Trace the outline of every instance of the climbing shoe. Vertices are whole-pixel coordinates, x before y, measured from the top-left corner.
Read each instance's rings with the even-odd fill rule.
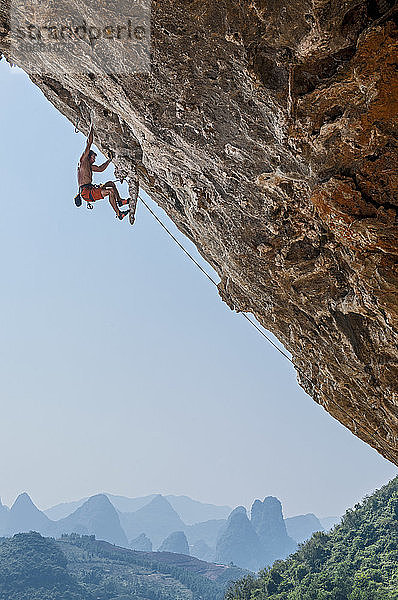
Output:
[[[119,220],[123,220],[129,213],[129,211],[119,211],[119,212],[116,216]]]
[[[124,206],[129,205],[129,203],[130,199],[129,198],[125,199],[117,200],[117,205],[120,206]]]

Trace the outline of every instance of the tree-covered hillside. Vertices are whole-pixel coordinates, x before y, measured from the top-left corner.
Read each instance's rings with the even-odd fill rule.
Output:
[[[64,535],[61,540],[46,538],[34,532],[17,534],[12,538],[0,538],[0,600],[222,600],[229,581],[245,574],[241,569],[222,567],[205,563],[194,558],[177,554],[138,552],[114,546],[109,543],[96,540],[94,536]]]
[[[76,581],[67,571],[67,561],[64,554],[59,548],[54,540],[43,538],[39,533],[32,533],[26,534],[18,534],[9,539],[1,539],[0,544],[0,600],[91,600],[91,596],[86,594]]]
[[[298,551],[286,560],[276,562],[273,567],[260,572],[258,577],[248,576],[231,587],[226,594],[225,600],[398,600],[398,476],[362,503],[346,513],[341,524],[335,527],[330,534],[315,533],[309,541],[301,546]]]
[[[95,540],[94,536],[80,536],[73,534],[68,536],[64,536],[57,543],[62,550],[68,561],[68,570],[85,589],[97,600],[222,600],[226,588],[186,568],[177,566],[172,563],[173,556],[177,557],[180,555],[170,555],[170,562],[156,560],[156,553],[137,552],[114,546],[106,542]]]

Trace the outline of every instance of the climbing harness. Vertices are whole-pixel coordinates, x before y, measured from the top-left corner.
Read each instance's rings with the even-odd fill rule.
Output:
[[[307,381],[310,385],[312,390],[320,397],[321,397],[319,390],[315,387],[313,383],[300,367],[298,367],[290,357],[280,348],[272,340],[246,313],[240,311],[240,315],[248,321],[257,331],[262,336],[287,360],[293,365],[299,375]],[[171,232],[153,211],[140,194],[139,193],[138,198],[159,224],[167,233],[188,257],[202,272],[218,290],[218,286],[217,281],[210,275],[206,271],[199,263]],[[377,442],[379,441],[377,439],[372,433],[368,431],[342,407],[329,397],[328,402],[333,405],[353,423],[355,432],[356,432],[358,428],[363,431],[368,436]],[[166,196],[162,193],[165,198]]]
[[[81,195],[81,193],[83,188],[87,187],[91,187],[92,184],[85,184],[81,186],[80,185],[78,194],[75,196],[74,201],[76,206],[79,207],[82,205],[82,198],[86,199]],[[92,210],[94,207],[92,202],[94,202],[95,201],[92,194],[91,189],[89,189],[89,196],[90,200],[86,200],[86,203],[87,209]]]

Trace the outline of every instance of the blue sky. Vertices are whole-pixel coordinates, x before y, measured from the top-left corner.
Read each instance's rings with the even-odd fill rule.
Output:
[[[58,113],[24,74],[0,61],[0,87],[2,214],[0,225],[0,257],[2,288],[0,299],[1,338],[0,343],[1,417],[0,432],[0,497],[8,505],[25,489],[41,508],[101,491],[132,496],[155,492],[185,494],[203,501],[232,505],[249,505],[256,498],[274,494],[282,501],[286,516],[308,512],[323,516],[339,514],[397,473],[397,469],[341,426],[299,389],[293,368],[239,316],[230,311],[204,276],[192,265],[141,205],[138,209],[135,227],[116,220],[108,203],[98,203],[93,211],[75,208],[73,198],[76,192],[76,166],[85,140],[62,115]],[[99,182],[112,177],[112,168],[95,178]]]

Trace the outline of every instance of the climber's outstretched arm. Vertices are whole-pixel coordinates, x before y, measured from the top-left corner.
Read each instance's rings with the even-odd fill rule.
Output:
[[[108,167],[111,162],[111,159],[108,159],[106,162],[100,165],[92,165],[92,171],[98,172],[102,172]]]
[[[89,151],[90,151],[93,140],[94,130],[93,125],[91,125],[90,130],[85,149],[82,155],[80,160],[83,160],[88,158]]]

